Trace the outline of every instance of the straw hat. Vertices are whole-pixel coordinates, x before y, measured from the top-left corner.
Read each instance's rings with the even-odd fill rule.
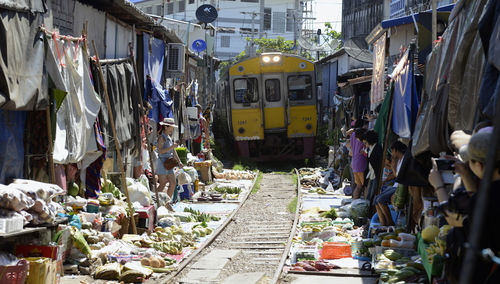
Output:
[[[175,123],[174,119],[172,118],[164,118],[162,122],[160,122],[160,125],[163,125],[176,128],[178,127]]]

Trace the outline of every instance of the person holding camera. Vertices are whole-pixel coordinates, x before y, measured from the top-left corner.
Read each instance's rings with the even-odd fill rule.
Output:
[[[495,158],[496,159],[495,168],[490,187],[490,195],[483,228],[471,228],[471,222],[474,212],[477,187],[475,177],[482,179],[484,174],[488,150],[491,144],[492,135],[491,131],[485,130],[472,135],[468,143],[460,148],[460,157],[462,161],[455,159],[454,168],[459,175],[464,186],[455,190],[448,196],[446,189],[446,184],[439,169],[438,162],[434,158],[432,170],[429,175],[429,181],[434,188],[447,222],[454,227],[447,236],[447,253],[449,257],[444,267],[449,283],[458,283],[464,252],[464,245],[469,236],[469,231],[482,229],[480,249],[490,248],[497,255],[500,251],[500,227],[497,220],[500,215],[500,151],[497,151]],[[482,260],[477,275],[477,283],[500,283],[500,269],[491,263]]]

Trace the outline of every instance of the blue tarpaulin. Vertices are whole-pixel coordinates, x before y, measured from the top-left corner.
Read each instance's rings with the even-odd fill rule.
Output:
[[[13,178],[23,178],[24,156],[24,134],[26,118],[26,112],[22,111],[4,111],[0,110],[0,184],[6,184],[8,179]]]
[[[148,75],[156,82],[160,83],[161,81],[164,60],[165,54],[165,45],[163,41],[150,36],[145,32],[143,37],[144,53],[144,76]]]
[[[403,138],[410,138],[412,134],[418,108],[418,100],[417,98],[413,75],[413,67],[412,69],[413,62],[408,50],[400,61],[392,74],[392,77],[394,81],[393,110],[393,119],[392,124],[394,133]]]

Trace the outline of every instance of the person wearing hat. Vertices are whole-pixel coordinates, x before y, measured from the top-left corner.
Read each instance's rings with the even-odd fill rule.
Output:
[[[461,160],[455,159],[455,170],[460,176],[466,191],[470,197],[463,209],[466,213],[462,214],[446,210],[446,219],[451,226],[456,227],[452,234],[450,234],[447,239],[454,241],[461,238],[452,238],[460,232],[466,242],[470,235],[470,231],[480,229],[471,227],[477,195],[478,185],[476,177],[481,180],[484,175],[486,162],[488,158],[488,153],[492,143],[492,127],[480,130],[471,136],[467,144],[460,147],[459,154]],[[498,148],[495,157],[495,167],[489,189],[490,191],[479,245],[479,249],[489,248],[497,255],[500,251],[500,226],[498,226],[498,216],[500,216],[500,173],[500,152]],[[476,266],[477,283],[500,283],[500,269],[491,262],[480,260],[481,263]],[[439,171],[435,160],[433,160],[433,168],[429,175],[429,181],[436,191],[436,194],[440,203],[448,202],[449,197],[445,189],[445,185]],[[463,253],[458,252],[454,258],[463,259]],[[460,271],[460,266],[454,270]],[[454,191],[455,194],[460,188]]]
[[[156,169],[156,173],[159,178],[159,184],[158,191],[163,191],[168,181],[168,187],[167,192],[168,196],[172,198],[175,188],[176,184],[176,180],[173,169],[168,170],[164,167],[164,163],[168,158],[174,157],[177,161],[180,167],[184,167],[183,166],[175,150],[178,145],[177,143],[174,143],[171,137],[173,130],[177,127],[173,118],[164,118],[159,124],[161,125],[160,134],[158,137],[158,151],[159,157],[157,160]]]

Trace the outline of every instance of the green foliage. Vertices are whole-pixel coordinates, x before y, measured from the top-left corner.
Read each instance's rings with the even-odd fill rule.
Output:
[[[259,172],[254,185],[251,192],[254,193],[256,193],[260,188],[260,183],[263,177],[263,176],[262,172]]]
[[[289,212],[291,213],[295,213],[297,208],[297,204],[298,200],[296,196],[287,206]]]
[[[236,162],[235,163],[232,169],[235,170],[245,171],[250,170],[257,170],[257,164],[254,162],[247,160],[240,160]]]
[[[271,38],[266,38],[254,39],[254,44],[258,46],[257,53],[258,54],[260,54],[264,52],[282,52],[286,53],[291,51],[294,46],[294,42],[290,40],[285,40],[285,38],[279,36],[275,39]],[[246,38],[247,41],[251,41],[251,38]]]
[[[328,42],[329,41],[336,39],[334,40],[340,40],[342,35],[341,34],[341,33],[334,30],[333,29],[331,23],[328,22],[323,25],[325,26],[324,35],[328,38]]]

